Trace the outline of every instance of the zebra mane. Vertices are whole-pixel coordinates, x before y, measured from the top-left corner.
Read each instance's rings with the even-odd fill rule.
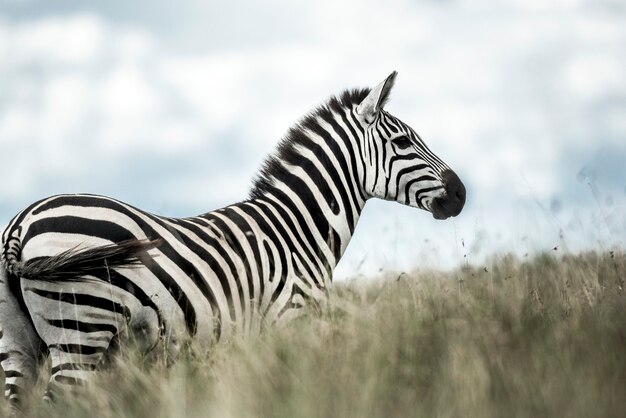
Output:
[[[332,118],[332,111],[339,112],[346,108],[352,108],[359,104],[370,92],[369,88],[346,90],[338,96],[332,96],[324,103],[305,116],[288,130],[286,134],[278,144],[275,150],[266,158],[253,182],[249,195],[250,199],[261,197],[264,193],[272,188],[272,178],[282,178],[287,170],[283,163],[287,161],[291,163],[298,162],[301,158],[298,151],[299,146],[306,146],[313,141],[307,134],[306,130],[313,130],[318,126],[317,118],[321,117],[327,119]]]

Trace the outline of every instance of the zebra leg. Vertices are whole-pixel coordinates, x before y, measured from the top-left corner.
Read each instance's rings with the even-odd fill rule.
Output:
[[[37,370],[42,354],[43,345],[32,324],[28,314],[25,310],[25,305],[20,304],[21,297],[18,278],[10,276],[4,268],[0,267],[0,361],[5,377],[5,396],[14,407],[20,406],[24,392],[31,388],[36,378]]]
[[[112,339],[125,329],[129,311],[119,300],[108,285],[91,281],[58,284],[26,279],[21,280],[24,299],[32,318],[36,330],[48,349],[51,361],[51,376],[45,398],[53,399],[56,392],[74,391],[77,387],[84,386],[93,378],[104,356],[108,351]]]
[[[47,389],[43,399],[53,401],[59,392],[73,392],[78,388],[86,385],[94,376],[107,349],[82,352],[85,348],[74,350],[71,344],[55,343],[47,345],[50,352],[51,366],[51,374]]]

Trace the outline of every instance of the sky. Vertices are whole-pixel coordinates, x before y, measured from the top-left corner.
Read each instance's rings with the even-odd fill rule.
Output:
[[[620,0],[388,1],[363,0],[300,2],[286,1],[109,1],[105,2],[1,0],[0,11],[0,226],[32,201],[52,194],[86,192],[108,195],[164,216],[192,216],[244,199],[261,162],[291,125],[327,98],[347,88],[374,86],[395,69],[399,74],[387,110],[413,127],[436,154],[460,175],[468,190],[466,209],[456,218],[437,222],[426,212],[379,200],[369,201],[350,245],[335,274],[339,278],[369,275],[380,270],[407,271],[417,267],[450,268],[466,263],[489,265],[492,256],[511,252],[523,258],[539,251],[572,252],[626,247],[626,3]]]

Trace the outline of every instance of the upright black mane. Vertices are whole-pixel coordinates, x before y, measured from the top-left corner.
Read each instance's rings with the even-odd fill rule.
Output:
[[[293,162],[299,160],[298,146],[305,146],[313,140],[305,133],[309,129],[313,130],[317,125],[317,118],[321,117],[326,119],[330,118],[333,111],[341,113],[341,109],[352,108],[360,103],[370,92],[369,88],[355,89],[343,91],[339,97],[331,96],[326,102],[315,109],[290,128],[281,140],[274,151],[267,157],[253,182],[249,197],[253,199],[260,197],[266,192],[272,188],[272,178],[281,178],[286,169],[282,162]]]

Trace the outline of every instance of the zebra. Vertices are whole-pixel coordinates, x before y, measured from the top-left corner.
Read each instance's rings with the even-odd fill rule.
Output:
[[[384,110],[397,75],[395,71],[374,88],[348,90],[329,99],[291,127],[257,173],[247,200],[194,217],[176,218],[157,216],[107,196],[83,194],[56,195],[37,201],[16,215],[2,231],[0,269],[0,361],[5,377],[5,397],[18,409],[24,393],[32,386],[42,359],[50,357],[52,371],[45,396],[52,397],[57,390],[71,390],[89,382],[109,357],[131,341],[145,354],[160,353],[173,363],[183,347],[207,348],[236,334],[246,335],[259,333],[267,326],[283,324],[301,315],[307,306],[325,304],[334,268],[349,244],[366,201],[375,197],[430,211],[437,220],[459,215],[464,205],[467,191],[458,176],[432,152],[413,129]]]

